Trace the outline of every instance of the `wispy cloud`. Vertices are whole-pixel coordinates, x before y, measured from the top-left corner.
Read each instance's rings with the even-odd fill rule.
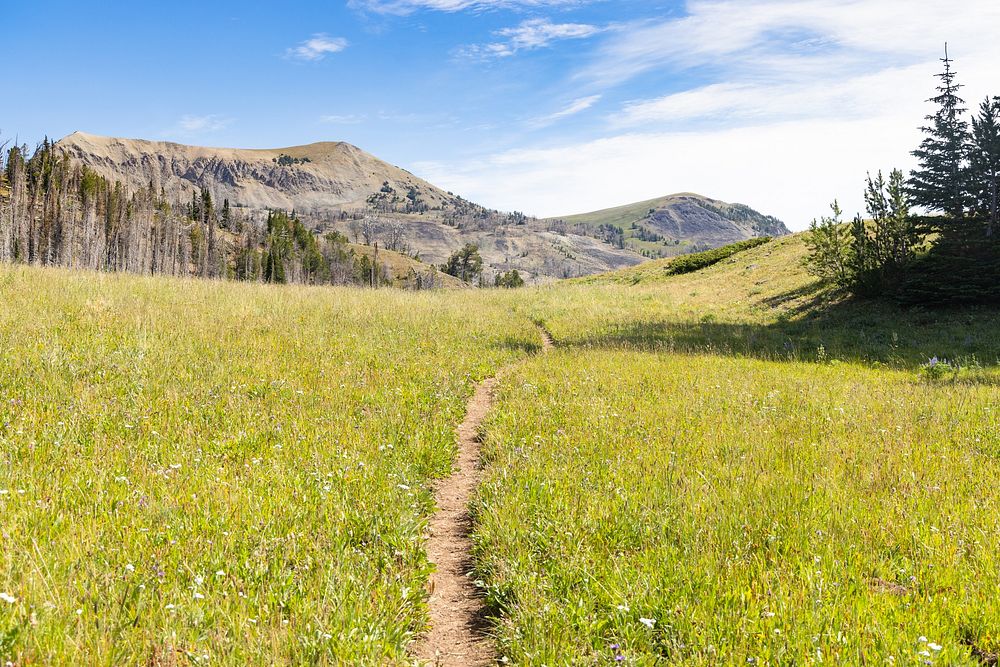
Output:
[[[172,133],[186,135],[197,135],[222,130],[229,126],[233,121],[233,119],[214,114],[204,115],[194,115],[186,114],[179,119],[173,129]]]
[[[945,40],[961,40],[965,44],[981,44],[994,30],[1000,19],[1000,5],[990,0],[966,0],[959,6],[931,0],[689,0],[685,17],[636,22],[613,33],[580,76],[612,85],[652,70],[696,68],[708,65],[718,71],[799,71],[808,68],[831,76],[843,72],[846,66],[856,70],[878,69],[936,55]]]
[[[681,191],[694,191],[732,201],[742,201],[785,220],[793,229],[801,229],[836,196],[850,213],[863,209],[862,186],[866,170],[912,167],[910,152],[921,139],[918,128],[929,108],[924,100],[932,94],[943,43],[950,38],[965,96],[972,101],[995,91],[996,63],[1000,61],[1000,42],[995,37],[995,26],[1000,24],[1000,5],[993,0],[971,0],[945,6],[934,0],[690,0],[685,16],[641,22],[609,29],[568,83],[603,93],[603,105],[615,99],[624,81],[637,80],[630,90],[648,89],[644,82],[668,80],[674,90],[622,103],[602,138],[566,136],[558,143],[547,142],[544,148],[495,150],[469,160],[418,165],[422,176],[488,205],[550,215],[585,211]]]
[[[513,56],[520,51],[538,49],[550,46],[553,42],[569,39],[581,39],[591,37],[601,32],[602,28],[593,25],[578,23],[554,23],[547,19],[539,18],[526,20],[517,26],[496,31],[495,36],[505,38],[501,41],[462,47],[457,52],[460,57],[476,59],[487,59]]]
[[[382,14],[407,15],[422,10],[453,12],[466,10],[483,11],[502,9],[515,9],[557,7],[568,7],[584,5],[594,0],[349,0],[348,6],[354,9]]]
[[[320,117],[320,122],[330,124],[345,124],[345,125],[362,123],[366,120],[366,116],[353,114],[344,115],[332,114],[330,115],[324,115]]]
[[[340,37],[331,37],[323,33],[319,33],[297,45],[286,50],[286,58],[312,62],[324,59],[327,55],[343,51],[348,45],[348,41]]]
[[[559,111],[532,120],[529,125],[535,128],[539,128],[546,127],[560,120],[580,113],[589,109],[601,100],[602,96],[598,94],[576,99]]]

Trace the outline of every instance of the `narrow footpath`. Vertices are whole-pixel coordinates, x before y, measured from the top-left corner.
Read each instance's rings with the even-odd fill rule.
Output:
[[[420,663],[445,667],[458,666],[477,667],[496,664],[497,659],[492,641],[489,636],[484,604],[471,576],[473,567],[471,535],[473,528],[468,506],[481,479],[479,427],[492,405],[497,379],[493,377],[480,382],[468,404],[466,415],[458,430],[458,454],[455,470],[451,476],[441,481],[436,491],[437,511],[430,522],[430,536],[426,545],[429,558],[436,568],[430,579],[431,596],[429,600],[430,630],[413,644],[411,653]],[[554,343],[547,331],[540,327],[543,354],[552,349]]]

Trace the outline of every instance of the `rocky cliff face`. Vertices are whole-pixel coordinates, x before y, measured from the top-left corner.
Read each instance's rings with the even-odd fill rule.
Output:
[[[149,184],[183,200],[204,186],[216,197],[253,208],[293,209],[304,212],[333,211],[364,207],[367,198],[388,183],[394,190],[405,193],[414,187],[428,208],[442,205],[453,198],[432,185],[349,144],[330,142],[287,148],[262,150],[195,147],[166,142],[100,137],[77,132],[59,141],[58,146],[74,159],[112,180],[121,180],[132,189]]]
[[[696,195],[678,195],[669,198],[658,206],[653,208],[638,222],[647,224],[651,229],[670,239],[688,240],[707,247],[716,247],[758,236],[781,236],[791,233],[780,220],[760,213],[744,205],[721,202]]]

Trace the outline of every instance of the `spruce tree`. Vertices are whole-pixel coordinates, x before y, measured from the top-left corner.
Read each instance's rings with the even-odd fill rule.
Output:
[[[935,113],[925,117],[929,124],[921,128],[926,136],[918,148],[911,154],[919,160],[919,168],[912,173],[908,183],[908,191],[913,203],[930,211],[942,212],[952,218],[951,225],[960,224],[968,205],[968,189],[965,182],[967,174],[966,165],[969,143],[969,127],[962,115],[968,110],[963,106],[966,102],[957,95],[962,85],[956,83],[956,74],[952,68],[952,62],[945,46],[944,71],[937,75],[940,80],[938,95],[929,100],[938,106]]]
[[[986,235],[991,237],[998,224],[998,189],[1000,189],[1000,98],[995,97],[991,99],[987,98],[981,105],[979,116],[972,120],[972,146],[970,154],[970,179],[973,211],[976,216],[986,220]]]

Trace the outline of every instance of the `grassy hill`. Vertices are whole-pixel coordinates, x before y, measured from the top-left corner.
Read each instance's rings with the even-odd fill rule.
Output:
[[[818,285],[802,268],[803,239],[791,235],[736,254],[702,270],[669,277],[659,261],[624,272],[530,289],[406,291],[257,285],[0,266],[0,609],[0,659],[17,664],[188,664],[339,664],[407,664],[410,642],[427,626],[428,562],[424,547],[435,487],[452,468],[456,426],[475,383],[500,371],[495,404],[483,424],[485,478],[473,502],[474,566],[495,620],[489,631],[509,663],[736,665],[830,663],[985,664],[1000,650],[1000,523],[1000,432],[997,428],[1000,313],[993,309],[907,311],[876,302],[850,302]],[[956,361],[961,370],[933,375],[922,369],[932,355]],[[540,357],[536,321],[553,333],[558,349]]]
[[[582,228],[605,235],[612,241],[618,234],[617,242],[649,257],[668,257],[716,247],[750,238],[764,236],[781,236],[789,233],[785,225],[774,217],[762,214],[742,204],[731,204],[692,193],[681,193],[592,212],[554,218],[572,229]]]

